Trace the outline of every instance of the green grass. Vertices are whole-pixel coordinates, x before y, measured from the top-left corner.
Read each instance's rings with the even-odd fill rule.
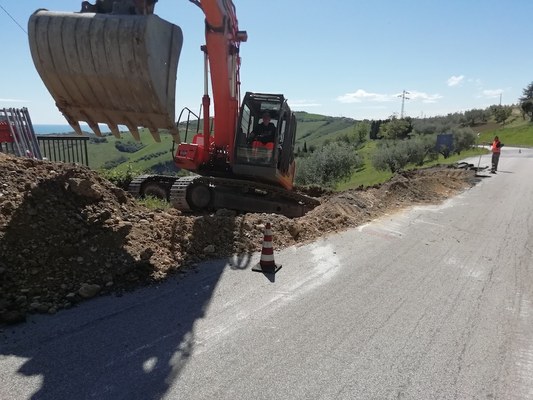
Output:
[[[519,112],[516,109],[504,126],[500,125],[493,121],[474,127],[473,130],[480,133],[478,140],[478,144],[490,144],[495,136],[499,136],[500,140],[506,145],[510,146],[525,147],[533,147],[533,124],[528,119],[524,120]],[[378,171],[371,165],[371,157],[377,145],[377,141],[371,141],[366,143],[359,153],[364,159],[364,166],[353,174],[350,179],[337,185],[335,190],[345,190],[358,187],[362,185],[365,187],[384,182],[391,178],[393,174],[386,171]],[[423,167],[427,167],[439,164],[451,164],[466,158],[478,156],[489,152],[485,149],[474,148],[468,151],[463,152],[459,155],[455,154],[445,160],[440,154],[438,159],[434,161],[425,163]],[[407,169],[417,168],[416,166],[410,165]]]
[[[330,117],[321,115],[304,113],[305,112],[298,112],[296,113],[298,124],[297,123],[296,148],[304,149],[303,148],[304,143],[306,143],[308,150],[310,146],[316,146],[317,147],[323,145],[326,140],[333,140],[340,135],[353,132],[353,129],[356,122],[355,120],[349,118],[335,117]]]
[[[172,161],[173,156],[171,152],[172,146],[172,137],[167,134],[161,134],[161,143],[155,142],[147,129],[141,129],[140,132],[141,143],[145,144],[145,147],[133,153],[126,153],[118,151],[115,147],[115,144],[118,140],[123,142],[134,141],[133,137],[129,132],[121,133],[122,138],[118,139],[111,135],[106,137],[108,143],[89,144],[88,148],[90,167],[94,169],[101,169],[106,162],[117,159],[122,156],[128,157],[129,161],[123,163],[116,167],[120,171],[125,171],[132,168],[136,170],[147,171],[152,166],[158,163]],[[158,153],[162,153],[155,156],[153,156]]]
[[[485,132],[480,135],[480,143],[491,143],[495,135],[498,136],[501,142],[507,145],[522,147],[533,147],[533,124],[527,123],[516,126],[501,127],[489,132]]]
[[[171,208],[171,207],[170,203],[165,200],[150,196],[138,200],[139,203],[152,210],[166,210]]]
[[[364,163],[363,167],[353,173],[349,180],[339,183],[334,190],[341,191],[356,188],[360,186],[366,187],[385,182],[391,178],[394,174],[389,171],[379,171],[374,168],[371,161],[372,155],[377,146],[377,141],[371,141],[366,143],[364,147],[358,151],[359,155],[364,158]],[[482,149],[475,148],[463,152],[459,155],[455,154],[445,159],[441,154],[437,160],[425,162],[423,167],[428,167],[438,165],[446,165],[454,163],[464,159],[482,154],[486,154],[488,150]],[[420,167],[411,164],[404,169],[415,169]]]
[[[498,136],[501,142],[507,145],[522,147],[533,147],[533,124],[527,116],[525,120],[518,109],[514,109],[511,116],[504,125],[499,124],[493,121],[489,121],[488,123],[474,127],[473,130],[480,133],[479,140],[479,144],[490,144],[495,136]]]

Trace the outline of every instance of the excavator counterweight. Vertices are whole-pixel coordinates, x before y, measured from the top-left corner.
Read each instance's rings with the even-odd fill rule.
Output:
[[[181,28],[154,15],[120,15],[110,14],[53,12],[39,9],[29,19],[29,40],[32,57],[37,70],[59,109],[76,132],[82,134],[79,121],[85,121],[97,135],[101,135],[98,124],[107,124],[115,136],[120,137],[118,125],[126,126],[135,138],[139,139],[138,127],[148,128],[156,141],[160,141],[158,129],[167,129],[179,141],[175,120],[175,97],[177,68],[183,40]]]

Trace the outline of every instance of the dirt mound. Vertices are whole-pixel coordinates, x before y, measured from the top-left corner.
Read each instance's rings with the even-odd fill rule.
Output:
[[[359,225],[392,210],[416,203],[436,202],[473,184],[473,172],[448,168],[435,168],[398,174],[390,182],[365,190],[352,190],[336,194],[323,191],[322,204],[303,217],[294,219],[268,214],[238,214],[224,209],[210,215],[182,215],[178,210],[154,211],[139,205],[130,195],[103,179],[93,171],[81,166],[10,157],[0,153],[0,245],[0,323],[21,322],[29,312],[54,313],[89,298],[106,293],[117,293],[164,279],[168,274],[183,271],[200,260],[258,251],[261,247],[265,222],[272,222],[275,248],[279,248],[312,240],[328,233]]]

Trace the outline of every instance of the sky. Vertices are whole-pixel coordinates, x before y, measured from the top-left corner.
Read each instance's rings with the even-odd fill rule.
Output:
[[[247,30],[249,40],[241,45],[241,92],[284,93],[292,110],[355,119],[381,119],[401,115],[403,102],[404,115],[415,118],[436,116],[499,104],[512,104],[517,102],[524,88],[533,82],[533,54],[530,50],[533,0],[404,0],[234,0],[240,30]],[[79,11],[81,1],[63,0],[0,0],[0,33],[3,57],[0,66],[0,108],[28,108],[33,124],[67,124],[36,71],[30,53],[26,31],[29,17],[36,9],[43,8],[55,11]],[[187,0],[158,0],[155,14],[181,27],[184,37],[178,70],[176,93],[176,117],[184,106],[199,111],[203,89],[203,55],[199,48],[205,42],[203,12]]]

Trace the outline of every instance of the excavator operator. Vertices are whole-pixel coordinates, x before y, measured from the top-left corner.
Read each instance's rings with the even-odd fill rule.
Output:
[[[264,144],[271,142],[273,143],[275,139],[276,130],[276,126],[271,122],[271,116],[269,112],[265,111],[262,115],[262,121],[253,131],[249,141],[250,143],[254,141],[259,141]]]

